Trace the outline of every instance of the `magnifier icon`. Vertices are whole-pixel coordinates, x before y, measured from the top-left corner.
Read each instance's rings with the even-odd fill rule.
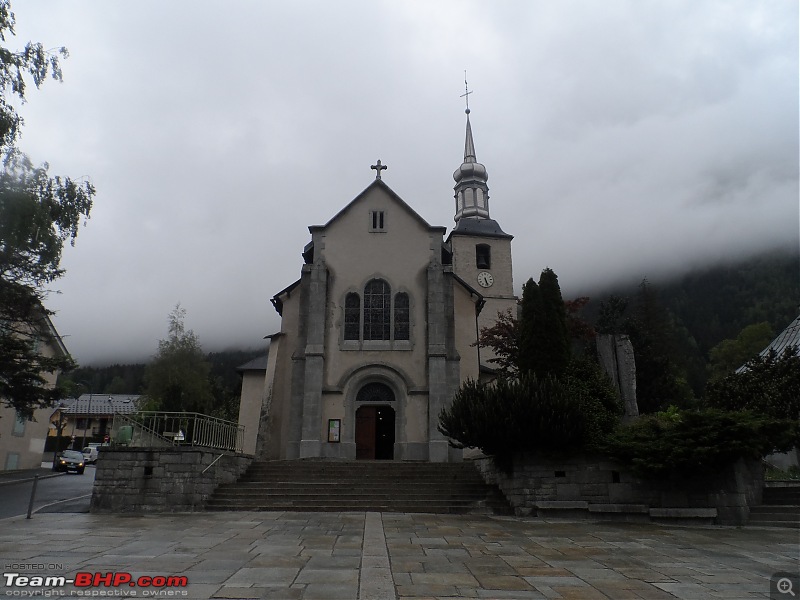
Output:
[[[796,597],[796,595],[793,591],[793,585],[791,580],[787,578],[782,578],[777,581],[776,587],[778,592],[782,594],[788,594],[792,596],[792,597]]]

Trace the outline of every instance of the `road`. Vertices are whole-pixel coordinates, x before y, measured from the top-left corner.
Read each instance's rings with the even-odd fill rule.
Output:
[[[49,477],[38,481],[34,504],[34,511],[49,512],[88,512],[95,472],[94,466],[87,466],[83,475],[70,474],[61,474],[56,477]],[[0,519],[27,514],[33,482],[24,482],[0,486]]]

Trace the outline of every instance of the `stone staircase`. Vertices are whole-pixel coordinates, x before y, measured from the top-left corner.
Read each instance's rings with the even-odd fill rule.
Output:
[[[512,509],[496,486],[487,485],[472,463],[411,463],[388,461],[334,461],[304,459],[279,461],[255,462],[236,483],[219,485],[207,505],[207,510],[332,511],[364,511],[467,514],[514,514]]]
[[[763,505],[751,508],[749,521],[749,525],[793,528],[800,529],[800,486],[793,486],[789,487],[765,487],[763,491]]]

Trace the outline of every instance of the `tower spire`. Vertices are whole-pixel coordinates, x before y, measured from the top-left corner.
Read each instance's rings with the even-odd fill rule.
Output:
[[[467,81],[466,70],[465,71],[465,93],[460,96],[465,98],[466,105],[465,112],[467,116],[467,125],[464,158],[464,162],[475,163],[476,159],[473,139],[470,121],[469,120],[470,109],[469,108],[469,95],[473,93],[473,92],[469,90]]]
[[[457,223],[461,218],[468,218],[489,219],[488,194],[488,174],[484,165],[477,162],[471,125],[470,120],[469,95],[473,93],[468,87],[465,70],[465,93],[460,96],[466,99],[466,132],[464,158],[462,165],[454,172],[453,176],[456,183],[455,187],[456,213],[454,219]]]

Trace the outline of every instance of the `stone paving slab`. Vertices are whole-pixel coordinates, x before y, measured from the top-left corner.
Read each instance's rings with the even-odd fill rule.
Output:
[[[799,572],[800,538],[797,531],[765,528],[681,527],[627,523],[550,521],[506,517],[354,512],[330,513],[223,512],[146,516],[41,513],[31,519],[15,518],[0,521],[0,562],[4,573],[15,572],[24,575],[74,576],[75,572],[130,572],[133,577],[185,575],[188,588],[174,588],[172,598],[209,599],[213,598],[315,600],[342,598],[372,600],[455,598],[510,599],[644,599],[648,600],[769,599],[769,579],[775,571]],[[20,586],[10,585],[5,575],[0,582],[0,597],[21,597]],[[135,592],[142,598],[142,588],[80,589],[84,592]],[[62,590],[66,598],[80,590],[70,585],[60,588],[29,587],[26,591]]]

